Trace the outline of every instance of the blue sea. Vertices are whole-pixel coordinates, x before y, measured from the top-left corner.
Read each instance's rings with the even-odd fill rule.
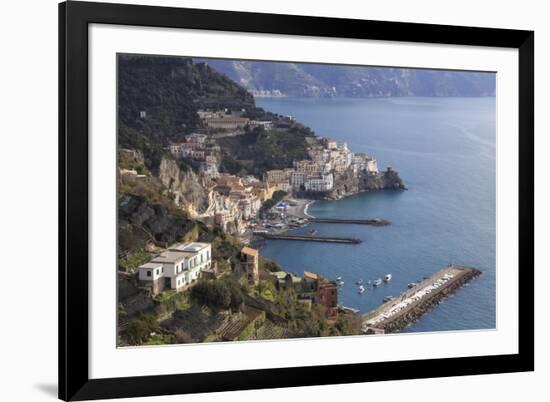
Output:
[[[496,328],[495,252],[496,248],[495,226],[496,110],[495,98],[434,98],[406,97],[356,99],[338,98],[265,98],[256,100],[259,106],[276,113],[293,116],[320,135],[343,141],[355,152],[366,152],[377,159],[380,170],[390,165],[398,171],[408,187],[408,191],[384,191],[358,194],[338,201],[319,201],[310,206],[309,213],[318,217],[382,218],[392,222],[391,226],[379,227],[353,225],[315,224],[296,232],[315,228],[319,235],[358,237],[364,241],[358,245],[278,241],[268,240],[260,253],[278,262],[285,270],[299,274],[306,270],[317,272],[331,279],[341,276],[345,283],[340,292],[340,303],[367,312],[381,304],[386,295],[397,295],[406,289],[408,283],[418,281],[451,263],[479,268],[483,272],[481,276],[446,299],[439,305],[403,331],[410,332]],[[355,283],[359,278],[365,281],[383,277],[387,272],[393,275],[392,282],[358,295]]]

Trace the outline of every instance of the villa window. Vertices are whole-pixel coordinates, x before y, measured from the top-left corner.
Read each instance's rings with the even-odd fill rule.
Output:
[[[147,271],[147,277],[150,277],[151,275],[151,271]]]

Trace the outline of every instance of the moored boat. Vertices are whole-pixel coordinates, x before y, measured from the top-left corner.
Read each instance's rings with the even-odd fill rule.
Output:
[[[384,278],[384,282],[388,282],[391,281],[392,278],[392,274],[386,274]]]
[[[377,286],[378,286],[382,283],[382,279],[379,278],[375,280],[372,283],[372,285],[376,287]]]

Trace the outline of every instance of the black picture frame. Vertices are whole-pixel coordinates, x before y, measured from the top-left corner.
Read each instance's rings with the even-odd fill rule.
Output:
[[[132,5],[110,4],[71,1],[59,4],[59,339],[59,398],[66,400],[82,400],[283,387],[496,373],[534,371],[534,32],[517,30],[313,17]],[[206,30],[312,36],[513,48],[519,51],[519,237],[518,283],[519,293],[519,342],[517,354],[420,360],[220,372],[96,379],[89,379],[88,328],[88,176],[88,25],[93,23],[155,27],[188,28]]]

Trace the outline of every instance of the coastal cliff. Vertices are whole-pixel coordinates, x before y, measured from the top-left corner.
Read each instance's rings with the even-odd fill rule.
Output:
[[[306,198],[315,200],[322,199],[338,199],[356,194],[361,192],[385,190],[405,190],[408,189],[397,171],[388,166],[387,170],[376,173],[369,173],[365,172],[355,173],[349,170],[335,175],[334,186],[332,190],[323,192],[300,191],[296,194],[300,198]]]
[[[209,207],[209,196],[204,184],[204,179],[199,175],[190,169],[184,171],[180,168],[175,160],[163,156],[160,163],[159,172],[158,177],[176,204],[189,213],[191,217],[195,216],[204,212]]]
[[[373,175],[365,173],[358,176],[359,183],[359,191],[383,190],[386,189],[398,190],[402,190],[406,189],[406,187],[398,172],[389,167],[386,170]]]

